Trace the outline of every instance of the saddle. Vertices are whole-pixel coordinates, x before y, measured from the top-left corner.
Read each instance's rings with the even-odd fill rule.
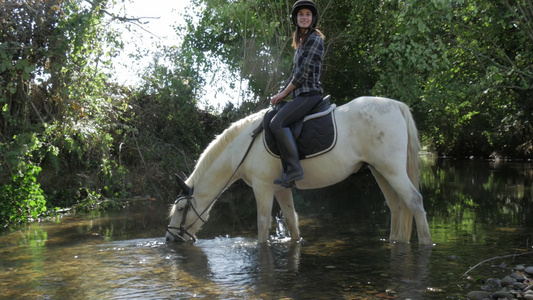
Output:
[[[335,146],[337,138],[337,131],[334,112],[336,105],[329,103],[331,97],[328,95],[313,108],[305,118],[291,125],[291,130],[297,144],[300,160],[313,157],[329,152]],[[263,139],[263,143],[268,152],[274,157],[279,158],[280,154],[274,135],[270,130],[269,124],[279,109],[274,108],[267,111],[261,124],[254,132],[255,135],[264,129]]]

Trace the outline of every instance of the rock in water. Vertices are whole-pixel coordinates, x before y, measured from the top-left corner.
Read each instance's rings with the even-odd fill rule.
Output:
[[[526,268],[525,269],[524,271],[530,275],[533,275],[533,266],[530,266]]]
[[[478,300],[491,299],[491,294],[490,292],[482,291],[472,291],[467,294],[467,298],[471,300]]]

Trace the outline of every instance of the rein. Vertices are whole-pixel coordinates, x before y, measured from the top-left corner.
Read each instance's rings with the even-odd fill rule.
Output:
[[[167,226],[167,231],[170,235],[176,239],[184,242],[187,240],[182,236],[186,235],[190,237],[193,242],[197,240],[194,234],[189,233],[188,230],[199,220],[205,223],[206,221],[202,217],[220,197],[225,189],[227,188],[231,181],[231,180],[245,160],[251,149],[255,140],[259,133],[263,130],[263,126],[262,121],[259,126],[252,132],[252,139],[242,159],[236,168],[223,187],[217,195],[201,213],[198,212],[192,202],[194,198],[192,189],[189,194],[179,196],[174,205],[178,204],[179,201],[183,200],[187,200],[187,205],[183,214],[181,222],[179,227]],[[191,207],[198,218],[188,226],[185,227],[186,217]],[[179,233],[177,235],[173,233],[170,229],[178,230]]]

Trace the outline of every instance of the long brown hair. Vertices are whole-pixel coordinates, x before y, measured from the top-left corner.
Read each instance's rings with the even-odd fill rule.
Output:
[[[297,49],[304,44],[309,36],[316,32],[324,41],[325,37],[324,34],[319,30],[314,28],[306,30],[302,32],[301,28],[297,25],[295,32],[293,33],[293,37],[292,48]]]

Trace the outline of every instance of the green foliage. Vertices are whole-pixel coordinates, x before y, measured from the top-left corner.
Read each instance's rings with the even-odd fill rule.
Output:
[[[479,2],[465,1],[442,2],[433,0],[430,5],[422,1],[402,1],[386,4],[381,8],[383,12],[391,14],[395,18],[388,18],[387,30],[381,30],[380,49],[373,59],[383,71],[374,92],[398,98],[412,105],[422,133],[438,153],[450,155],[470,155],[487,156],[493,152],[515,156],[527,156],[533,153],[529,142],[532,137],[531,116],[531,105],[524,100],[531,97],[533,86],[531,47],[533,43],[533,34],[529,39],[530,25],[515,21],[519,18],[523,20],[529,19],[522,7],[529,5],[526,1],[519,1],[512,5],[507,2],[483,1]],[[509,130],[511,122],[515,126],[517,130]],[[528,116],[522,115],[524,111],[529,112]]]
[[[31,199],[28,195],[38,200],[28,200],[32,211],[41,212],[45,202],[50,207],[68,206],[89,196],[77,192],[81,187],[91,192],[97,191],[107,197],[124,197],[132,186],[127,180],[128,171],[116,158],[119,143],[129,128],[121,124],[126,117],[128,107],[124,99],[128,91],[110,83],[106,70],[122,45],[116,32],[109,30],[109,20],[106,13],[111,1],[86,2],[82,0],[72,1],[53,0],[33,2],[12,1],[1,5],[0,11],[2,43],[0,47],[0,130],[0,144],[2,149],[0,183],[4,185],[3,195],[9,198],[10,204],[25,208],[26,198]],[[27,221],[21,208],[9,211],[21,221]],[[49,198],[44,201],[44,194]],[[41,176],[37,177],[42,168]]]
[[[0,173],[3,174],[2,179],[2,185],[0,185],[0,223],[4,226],[23,222],[27,222],[29,218],[37,219],[40,214],[47,211],[45,195],[37,181],[37,177],[42,168],[33,163],[42,149],[42,143],[38,138],[36,134],[25,134],[18,136],[14,136],[12,141],[8,143],[0,143],[0,151],[3,162],[0,166]]]
[[[197,108],[198,91],[203,82],[199,75],[199,71],[191,61],[190,54],[175,47],[162,47],[160,52],[155,55],[151,65],[142,76],[143,81],[135,96],[130,103],[132,107],[132,117],[127,124],[136,129],[126,136],[125,143],[124,160],[131,161],[139,171],[138,177],[142,178],[137,186],[147,193],[161,197],[175,197],[175,190],[169,187],[174,187],[174,178],[172,174],[181,171],[188,173],[192,172],[196,159],[211,140],[229,125],[229,119],[217,116]]]
[[[27,222],[30,218],[37,219],[40,214],[47,211],[45,196],[42,190],[36,180],[41,168],[30,164],[20,163],[18,172],[13,175],[10,183],[5,185],[0,186],[0,223],[5,226],[15,224],[22,222]]]
[[[227,126],[228,120],[197,109],[199,85],[203,80],[198,74],[198,65],[190,52],[182,52],[175,48],[162,48],[144,76],[144,85],[135,91],[113,84],[107,70],[112,68],[111,60],[122,47],[119,34],[108,26],[114,22],[138,22],[133,19],[115,17],[110,12],[114,1],[55,0],[28,3],[12,1],[0,8],[2,24],[0,51],[0,147],[0,182],[5,188],[2,193],[14,204],[24,206],[26,194],[47,196],[46,202],[36,202],[35,212],[45,203],[48,208],[75,206],[77,211],[121,207],[119,199],[140,195],[154,195],[160,199],[174,193],[168,177],[184,166],[192,167],[194,159],[210,140]],[[24,213],[5,209],[5,216],[25,217]]]
[[[256,97],[263,99],[278,89],[290,70],[292,51],[290,37],[292,33],[292,27],[287,21],[287,14],[288,4],[283,1],[274,1],[268,2],[253,0],[255,1],[193,1],[197,6],[202,8],[199,23],[191,16],[189,20],[188,32],[185,37],[184,46],[184,52],[193,53],[196,62],[206,70],[216,72],[217,64],[221,61],[228,65],[236,82],[245,79],[249,80],[249,85]]]

